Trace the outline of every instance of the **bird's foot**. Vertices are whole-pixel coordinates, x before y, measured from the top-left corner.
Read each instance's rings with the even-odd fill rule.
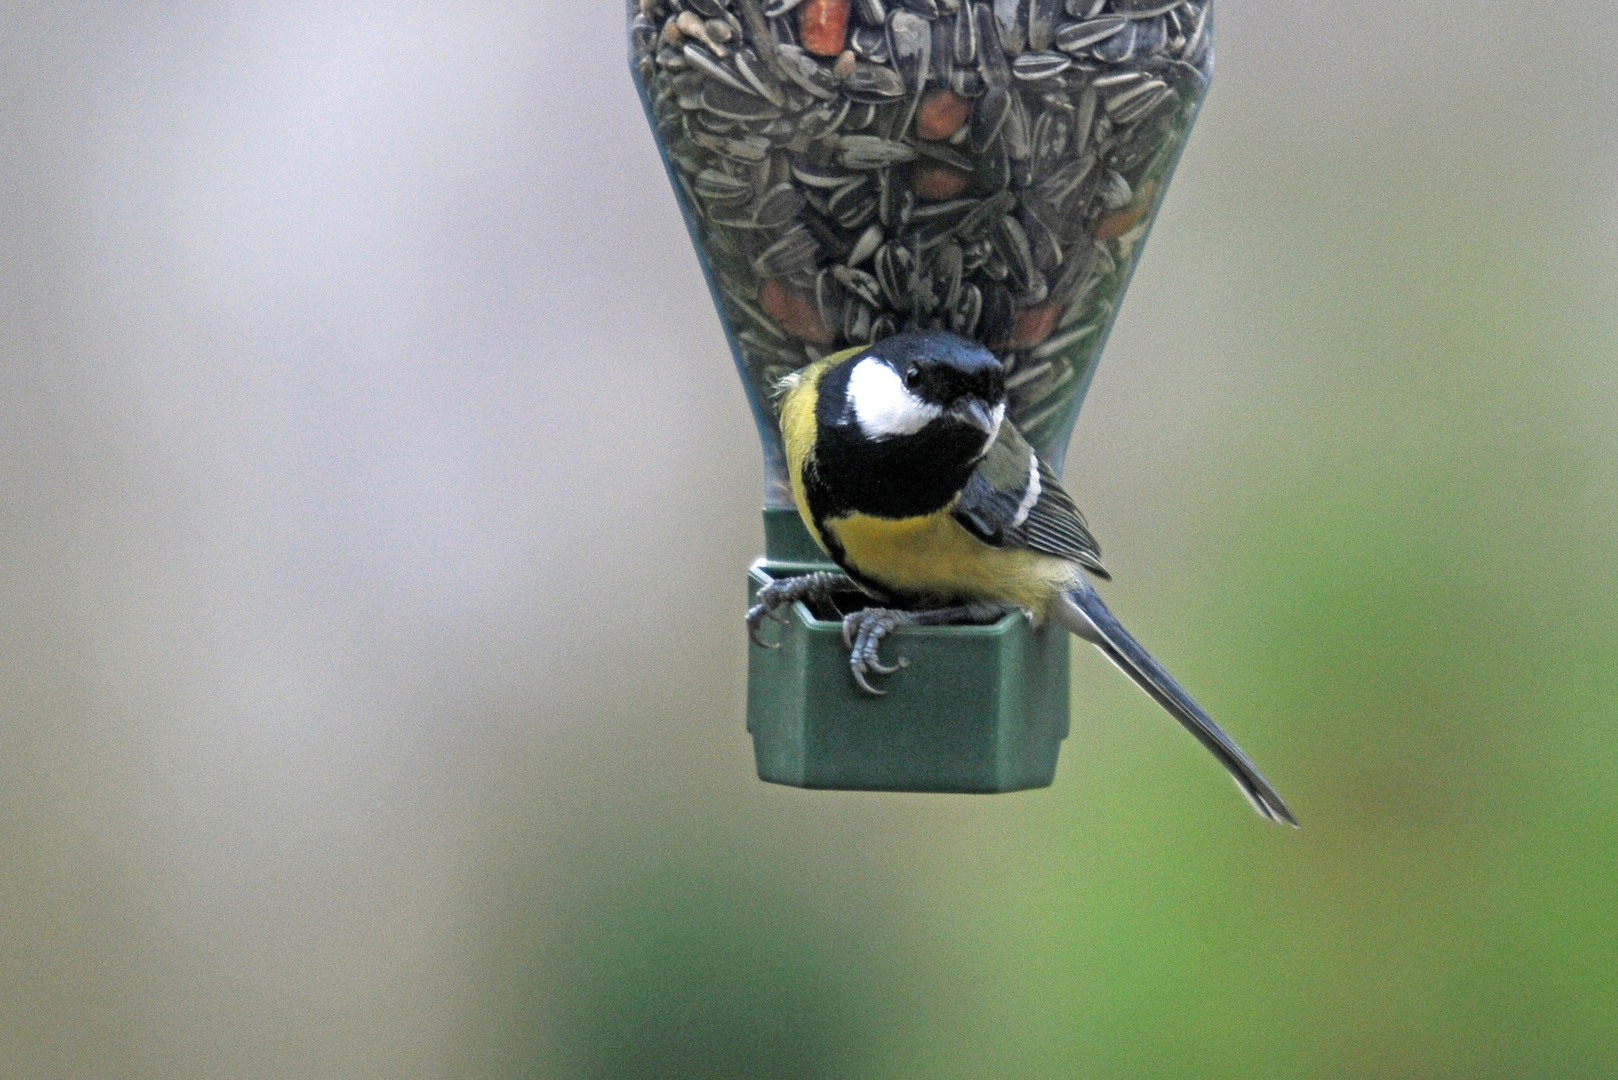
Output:
[[[778,648],[780,644],[770,644],[761,639],[759,631],[765,618],[782,623],[787,622],[776,610],[801,600],[828,601],[833,594],[840,592],[860,592],[858,586],[845,574],[834,572],[817,572],[806,575],[772,581],[758,591],[755,604],[746,612],[745,621],[751,639],[758,646],[771,649]]]
[[[882,608],[865,608],[843,618],[843,638],[850,651],[850,667],[855,682],[868,693],[881,697],[888,692],[871,686],[868,674],[891,675],[908,665],[908,660],[901,655],[893,665],[883,665],[879,653],[881,642],[894,630],[905,627],[947,625],[951,624],[984,625],[997,621],[1009,610],[1003,605],[985,603],[918,611],[907,611]]]

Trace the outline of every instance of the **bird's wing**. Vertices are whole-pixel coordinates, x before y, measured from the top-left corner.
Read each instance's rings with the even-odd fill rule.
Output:
[[[1101,578],[1110,578],[1100,560],[1100,548],[1077,507],[1056,476],[1008,421],[962,490],[952,513],[958,522],[980,540],[993,546],[1025,548],[1076,561]]]

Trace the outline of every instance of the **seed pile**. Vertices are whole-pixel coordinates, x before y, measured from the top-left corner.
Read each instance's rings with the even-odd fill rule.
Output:
[[[941,327],[985,343],[1007,364],[1012,416],[1037,448],[1059,459],[1070,423],[1070,407],[1083,390],[1212,68],[1210,0],[629,0],[631,60],[700,244],[754,400],[765,400],[779,377],[820,356],[907,329]]]

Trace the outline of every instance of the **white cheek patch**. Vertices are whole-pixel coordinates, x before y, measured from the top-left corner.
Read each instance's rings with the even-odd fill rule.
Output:
[[[867,358],[857,364],[849,375],[848,394],[858,426],[867,438],[875,440],[915,434],[940,417],[943,411],[940,407],[924,402],[905,388],[899,375],[891,366],[877,359]]]

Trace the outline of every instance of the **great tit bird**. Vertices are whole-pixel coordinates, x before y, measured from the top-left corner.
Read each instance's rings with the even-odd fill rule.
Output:
[[[1294,815],[1239,747],[1111,614],[1084,575],[1109,578],[1085,519],[1054,473],[1006,418],[1005,371],[991,351],[941,330],[893,335],[873,345],[835,353],[785,378],[778,406],[792,489],[802,519],[816,541],[844,571],[784,579],[763,588],[746,621],[755,642],[763,620],[788,603],[858,589],[883,606],[858,610],[843,619],[853,677],[866,692],[879,693],[866,676],[899,670],[879,662],[880,641],[896,627],[995,621],[1011,606],[1054,621],[1098,648],[1221,761],[1256,809],[1269,820],[1297,825]]]

